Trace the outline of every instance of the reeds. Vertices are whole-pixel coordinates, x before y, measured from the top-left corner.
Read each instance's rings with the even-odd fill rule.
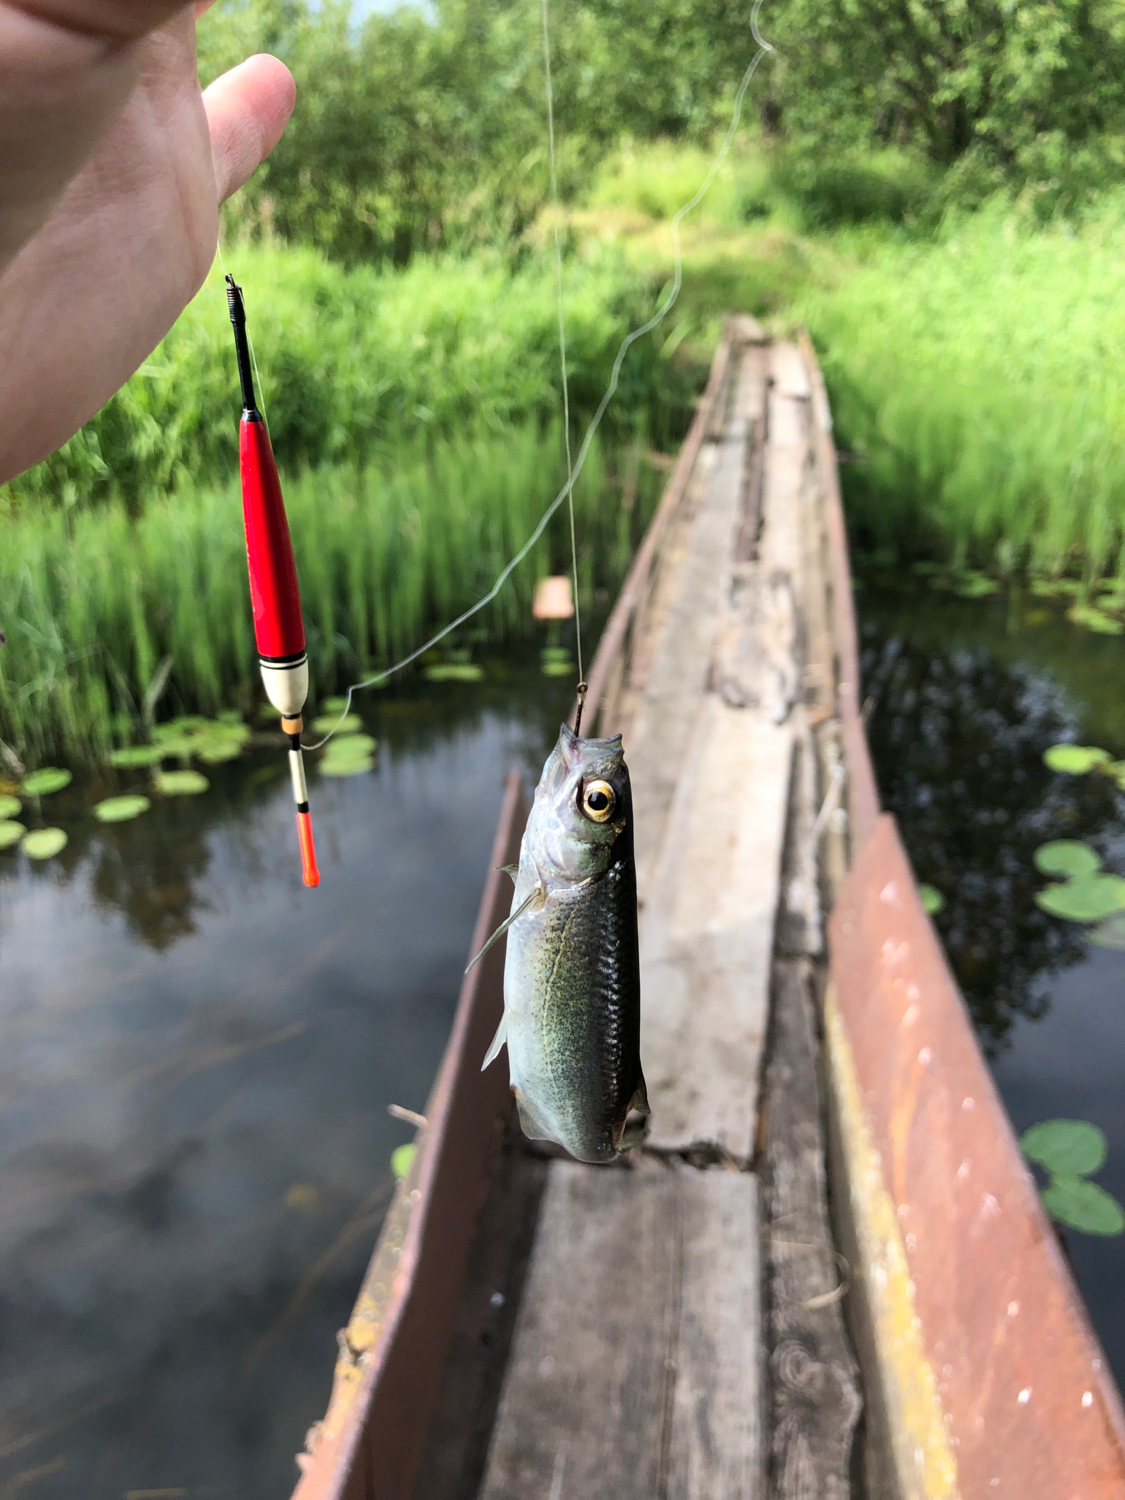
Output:
[[[214,488],[182,485],[167,497],[149,500],[137,517],[118,499],[90,508],[28,507],[0,524],[0,592],[7,643],[0,647],[0,738],[31,764],[53,755],[97,756],[134,735],[139,718],[236,706],[246,710],[259,696],[237,484]],[[534,528],[564,479],[561,433],[530,422],[501,434],[485,431],[433,443],[407,442],[367,464],[313,468],[284,483],[302,590],[314,687],[318,697],[395,660],[483,595]],[[611,453],[595,442],[575,491],[581,597],[587,609],[622,579],[657,492],[657,474],[628,449]],[[531,636],[531,596],[538,576],[568,566],[565,510],[508,585],[457,643]]]

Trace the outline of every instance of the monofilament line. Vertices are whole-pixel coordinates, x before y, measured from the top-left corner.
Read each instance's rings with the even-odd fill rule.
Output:
[[[572,560],[578,677],[580,684],[584,679],[573,490],[573,480],[569,412],[569,399],[560,225],[560,212],[558,196],[548,0],[541,0],[541,11],[548,141],[550,195],[552,210],[556,288],[567,483],[567,494]]]
[[[417,648],[392,666],[348,687],[345,706],[333,728],[321,739],[305,748],[318,749],[327,743],[348,714],[354,692],[379,684],[417,660],[495,600],[510,576],[537,544],[558,509],[571,493],[608,406],[617,390],[624,360],[631,346],[659,326],[677,301],[682,285],[682,252],[679,231],[681,220],[702,201],[729,153],[739,125],[745,94],[762,58],[774,49],[760,34],[757,21],[763,0],[755,0],[751,15],[751,29],[757,48],[743,76],[735,97],[731,121],[719,151],[695,194],[678,210],[671,223],[674,251],[674,275],[671,289],[650,319],[626,335],[618,349],[607,388],[587,428],[567,483],[547,508],[528,540],[499,574],[490,590],[479,600]]]

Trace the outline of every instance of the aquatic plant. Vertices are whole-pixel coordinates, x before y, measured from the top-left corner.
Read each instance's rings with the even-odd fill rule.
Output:
[[[260,697],[236,483],[221,489],[183,487],[132,516],[122,501],[108,501],[94,510],[27,509],[17,521],[0,521],[0,592],[8,641],[0,650],[0,738],[31,763],[50,754],[111,757],[118,766],[148,766],[173,755],[221,758],[241,730],[187,723],[182,712],[210,716],[227,707],[240,719]],[[448,621],[481,596],[534,528],[565,474],[561,435],[532,424],[495,433],[480,429],[447,441],[400,443],[367,465],[308,470],[287,482],[286,495],[301,581],[314,693],[330,692],[400,658],[424,640],[427,627]],[[623,465],[595,441],[575,491],[580,593],[587,610],[617,588],[651,512],[661,477],[651,465]],[[489,609],[473,623],[495,641],[532,635],[530,604],[535,581],[565,554],[564,518],[560,518]],[[179,714],[150,745],[130,743],[159,709]]]
[[[1086,1120],[1054,1119],[1034,1124],[1020,1136],[1019,1145],[1024,1157],[1045,1169],[1048,1174],[1048,1184],[1040,1191],[1043,1204],[1053,1218],[1064,1226],[1089,1234],[1113,1237],[1125,1231],[1125,1210],[1113,1196],[1088,1178],[1103,1167],[1108,1153],[1104,1132]]]
[[[61,852],[68,842],[68,834],[62,829],[55,827],[45,827],[27,833],[22,840],[20,846],[30,859],[38,860],[48,859]]]

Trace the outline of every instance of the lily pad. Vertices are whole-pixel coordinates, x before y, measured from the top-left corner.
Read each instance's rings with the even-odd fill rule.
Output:
[[[24,837],[21,847],[29,858],[39,860],[53,857],[65,847],[69,838],[65,831],[56,827],[49,827],[32,831]]]
[[[110,764],[116,767],[123,768],[141,767],[156,764],[166,752],[159,745],[135,745],[121,748],[113,752],[109,758]]]
[[[18,821],[5,820],[0,822],[0,850],[10,848],[19,842],[27,832],[26,827]]]
[[[21,800],[13,795],[2,794],[0,798],[0,819],[8,819],[19,813],[21,809]]]
[[[96,817],[103,822],[110,823],[131,820],[151,808],[151,799],[141,794],[129,794],[108,798],[96,804],[93,810]]]
[[[29,796],[44,796],[65,788],[72,781],[72,774],[69,770],[53,767],[47,767],[39,770],[26,777],[22,784],[22,790]]]
[[[235,709],[221,710],[216,716],[217,722],[221,723],[225,725],[236,726],[239,728],[246,728],[243,722],[243,716],[239,710]]]
[[[1070,840],[1055,840],[1040,846],[1035,851],[1033,857],[1037,869],[1043,874],[1065,876],[1082,876],[1092,874],[1100,868],[1101,860],[1096,851],[1080,841]]]
[[[402,1180],[408,1175],[414,1160],[417,1148],[415,1143],[408,1143],[398,1147],[392,1152],[390,1162],[392,1172],[396,1180]]]
[[[1091,942],[1101,947],[1117,951],[1125,951],[1125,912],[1110,917],[1091,930],[1088,935]]]
[[[373,753],[379,744],[373,736],[365,734],[351,734],[341,739],[332,739],[324,750],[324,758],[357,758]]]
[[[931,885],[923,883],[918,885],[918,893],[924,910],[931,916],[940,912],[945,907],[945,898],[939,890]]]
[[[236,740],[216,737],[203,743],[198,752],[200,758],[207,764],[218,764],[238,758],[242,750],[242,745]]]
[[[1106,1236],[1115,1236],[1125,1231],[1125,1211],[1115,1198],[1098,1185],[1080,1177],[1057,1176],[1041,1193],[1042,1200],[1049,1213],[1062,1224],[1085,1233]]]
[[[561,660],[570,662],[571,654],[569,648],[562,646],[550,646],[542,648],[540,655],[541,661],[545,662],[551,660]]]
[[[205,776],[195,770],[180,770],[160,773],[153,778],[153,786],[164,795],[195,795],[208,791],[209,783]]]
[[[1099,633],[1114,635],[1125,633],[1125,626],[1101,609],[1094,606],[1077,603],[1067,611],[1067,617],[1071,622]]]
[[[576,665],[572,660],[544,661],[541,665],[542,675],[553,678],[576,675]]]
[[[1095,922],[1125,908],[1125,880],[1113,875],[1096,874],[1081,876],[1038,892],[1035,899],[1040,908],[1056,916],[1079,922]]]
[[[975,571],[965,571],[957,580],[956,592],[963,598],[980,598],[995,594],[998,590],[998,584],[985,574]]]
[[[362,774],[373,769],[375,764],[374,759],[369,756],[360,758],[330,759],[326,757],[320,764],[320,775],[334,777],[348,777]]]
[[[325,734],[333,732],[338,735],[354,735],[363,730],[363,720],[359,715],[349,714],[341,720],[340,715],[341,709],[334,713],[321,714],[311,722],[310,731],[317,734]]]
[[[450,662],[425,667],[424,675],[428,681],[435,682],[457,681],[464,682],[475,682],[484,678],[483,668],[473,663],[464,663]]]
[[[1105,1163],[1107,1152],[1106,1136],[1098,1127],[1087,1121],[1070,1119],[1054,1119],[1037,1123],[1024,1132],[1019,1141],[1021,1151],[1029,1159],[1041,1165],[1055,1176],[1084,1176],[1097,1172]]]
[[[1057,744],[1050,747],[1045,753],[1043,759],[1048,768],[1054,771],[1076,774],[1082,774],[1100,765],[1111,761],[1111,756],[1104,750],[1099,748],[1066,744]]]
[[[337,717],[344,711],[348,704],[348,700],[346,696],[329,697],[320,703],[321,713]]]

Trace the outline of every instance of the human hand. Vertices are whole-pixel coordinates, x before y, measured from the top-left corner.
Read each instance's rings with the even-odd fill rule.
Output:
[[[0,0],[0,481],[13,477],[56,449],[96,412],[148,356],[204,281],[216,250],[219,203],[237,189],[275,146],[293,107],[295,88],[287,68],[272,56],[255,55],[200,92],[195,55],[195,19],[204,8],[161,0]]]

